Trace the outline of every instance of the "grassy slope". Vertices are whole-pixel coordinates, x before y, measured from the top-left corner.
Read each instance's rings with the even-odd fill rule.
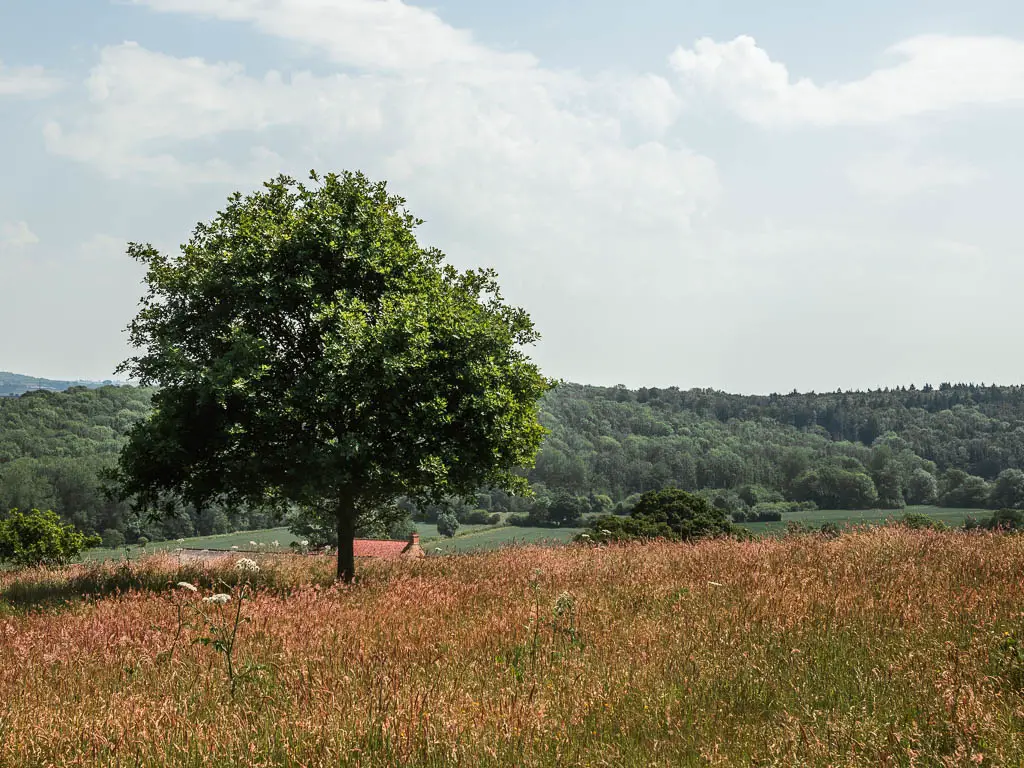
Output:
[[[288,550],[292,542],[298,539],[286,527],[182,539],[149,543],[145,550],[135,546],[129,547],[129,557],[133,559],[147,553],[172,551],[182,547],[193,549],[230,549],[237,546],[240,551],[257,550],[261,548],[274,549],[273,542],[277,541],[279,545],[278,549]],[[125,556],[125,548],[113,549],[99,548],[85,552],[83,560],[123,560]],[[436,525],[427,523],[416,523],[415,527],[421,537],[423,543],[440,539]],[[472,536],[476,531],[491,531],[493,527],[476,525],[467,525],[459,527],[458,538],[449,541],[459,540],[464,535]],[[256,542],[260,547],[253,548],[250,542]],[[527,529],[528,533],[539,529]]]
[[[436,539],[430,542],[430,546],[426,548],[429,553],[435,553],[438,548],[445,554],[449,553],[492,550],[511,545],[526,544],[562,543],[570,541],[583,528],[564,528],[560,529],[505,526],[504,527],[490,528],[464,534],[451,539]]]
[[[207,623],[233,621],[238,595],[224,608],[200,602],[213,584],[246,577],[228,564],[179,566],[174,558],[153,557],[141,564],[0,575],[0,766],[40,765],[333,767],[550,766],[911,766],[1020,765],[1024,755],[1024,661],[1007,650],[1009,640],[1024,642],[1024,536],[942,534],[889,528],[827,540],[818,536],[759,541],[505,550],[474,557],[366,563],[355,587],[331,588],[329,558],[262,558],[254,595],[243,601],[233,669],[253,669],[232,694],[224,658],[211,645],[193,642],[209,633]],[[3,610],[3,598],[61,593],[95,595],[70,609]],[[202,585],[197,593],[165,590],[179,579]],[[175,602],[188,606],[180,625]]]
[[[766,523],[743,523],[745,527],[756,533],[773,533],[785,530],[787,521],[803,522],[809,525],[818,526],[828,522],[843,526],[884,523],[889,520],[897,520],[910,513],[919,513],[940,521],[951,527],[961,527],[965,519],[970,515],[984,517],[992,514],[990,510],[943,508],[931,506],[911,506],[901,510],[820,510],[787,514],[783,516],[783,521]]]
[[[564,543],[571,540],[583,528],[568,528],[560,529],[461,525],[455,538],[445,539],[439,536],[435,524],[415,523],[426,551],[433,554],[439,549],[441,554],[498,549],[505,546],[523,544]],[[761,534],[772,534],[784,531],[787,519],[818,526],[826,522],[833,522],[842,526],[885,522],[911,512],[924,514],[954,527],[960,527],[967,516],[972,514],[982,517],[992,512],[985,510],[956,509],[920,506],[897,510],[823,510],[790,514],[780,523],[744,523],[744,527]],[[282,549],[287,549],[296,538],[285,528],[276,528],[172,541],[155,542],[148,545],[147,552],[171,551],[180,547],[220,549],[230,549],[237,546],[240,551],[251,550],[252,540],[269,549],[276,540]],[[94,549],[84,554],[84,560],[124,560],[125,549]],[[137,547],[130,547],[130,557],[135,558],[144,553]]]

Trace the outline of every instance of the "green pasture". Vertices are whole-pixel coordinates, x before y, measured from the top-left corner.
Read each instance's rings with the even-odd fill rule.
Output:
[[[983,518],[992,514],[991,510],[973,509],[945,508],[932,506],[910,506],[901,510],[885,509],[863,510],[819,510],[784,514],[782,522],[752,523],[740,524],[755,533],[771,534],[785,531],[788,520],[818,527],[826,523],[833,523],[841,527],[878,524],[891,520],[898,520],[907,514],[913,513],[922,514],[953,527],[961,527],[968,516]]]
[[[537,528],[506,526],[462,525],[454,538],[448,539],[439,536],[433,523],[414,523],[427,554],[444,554],[490,550],[518,544],[559,544],[568,542],[584,528]],[[787,514],[781,522],[757,523],[743,523],[742,526],[757,534],[774,535],[785,531],[787,521],[795,521],[819,528],[823,523],[834,523],[841,527],[877,524],[899,519],[909,513],[923,514],[953,527],[961,527],[968,516],[973,515],[982,518],[991,514],[991,510],[912,506],[902,510],[820,510]],[[149,543],[145,549],[135,546],[128,547],[127,556],[133,559],[148,553],[174,550],[181,547],[196,549],[230,549],[235,546],[240,551],[272,551],[276,550],[289,551],[291,542],[298,540],[286,527]],[[123,560],[126,556],[126,549],[100,549],[88,550],[82,557],[87,560]]]

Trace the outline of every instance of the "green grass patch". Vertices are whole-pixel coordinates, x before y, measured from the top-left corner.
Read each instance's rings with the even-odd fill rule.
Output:
[[[841,527],[847,527],[865,525],[877,525],[900,520],[907,514],[913,513],[926,515],[951,527],[961,527],[968,516],[986,517],[990,515],[992,510],[948,508],[932,506],[909,506],[901,510],[887,509],[859,510],[817,510],[784,514],[782,522],[750,523],[739,524],[755,533],[764,534],[773,534],[785,532],[788,520],[818,527],[826,523],[833,523]]]
[[[428,554],[443,554],[493,550],[508,546],[531,544],[563,544],[571,541],[574,536],[586,529],[580,528],[538,528],[507,526],[501,526],[459,535],[453,538],[432,540],[429,545],[424,547]]]

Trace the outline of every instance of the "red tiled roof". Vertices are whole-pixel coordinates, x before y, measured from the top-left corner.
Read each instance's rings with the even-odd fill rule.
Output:
[[[355,539],[354,544],[354,557],[372,557],[395,558],[400,556],[406,548],[410,546],[410,542],[406,540],[381,540]]]

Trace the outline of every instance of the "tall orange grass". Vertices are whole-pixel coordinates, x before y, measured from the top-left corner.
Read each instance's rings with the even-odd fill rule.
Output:
[[[185,601],[195,617],[223,621],[235,607],[201,602],[213,590],[224,591],[246,577],[229,563],[183,564],[166,555],[132,566],[83,566],[55,573],[25,572],[0,576],[7,607],[0,607],[0,766],[373,766],[514,765],[667,766],[728,765],[843,766],[1020,765],[1024,755],[1024,659],[1015,643],[1024,633],[1024,536],[919,533],[892,528],[855,532],[830,541],[816,536],[739,543],[653,544],[605,548],[519,549],[481,555],[364,564],[360,582],[348,588],[329,584],[330,562],[304,558],[266,559],[243,608],[234,660],[252,670],[231,696],[222,652],[194,641],[205,632],[198,621],[179,627],[175,603]],[[199,593],[169,586],[183,579],[201,586]]]

